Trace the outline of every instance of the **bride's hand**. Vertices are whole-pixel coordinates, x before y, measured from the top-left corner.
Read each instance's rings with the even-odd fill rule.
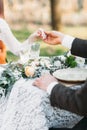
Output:
[[[44,40],[46,39],[46,35],[43,29],[41,28],[40,28],[32,34],[30,36],[28,39],[29,39],[29,44],[34,42],[39,39]]]
[[[35,42],[38,38],[36,31],[35,33],[31,34],[28,39],[28,43],[31,44]]]
[[[28,39],[28,43],[31,44],[38,40],[39,39],[41,39],[41,32],[39,28],[38,30],[34,32],[34,33],[30,35]]]

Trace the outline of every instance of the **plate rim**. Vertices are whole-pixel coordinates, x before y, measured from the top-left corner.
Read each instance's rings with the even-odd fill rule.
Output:
[[[62,70],[62,71],[66,69],[59,69],[59,70],[54,71],[52,75],[60,81],[67,83],[83,83],[87,80],[85,79],[80,80],[82,79],[78,80],[80,79],[76,80],[78,79],[74,80],[64,79],[60,78],[54,74],[58,71],[61,71]],[[70,70],[72,69],[75,70],[73,69],[78,69],[87,70],[87,69],[84,68],[65,68],[69,70],[70,69]]]

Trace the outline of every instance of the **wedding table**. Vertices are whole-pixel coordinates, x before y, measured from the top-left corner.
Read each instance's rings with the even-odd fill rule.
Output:
[[[32,85],[33,82],[37,76],[33,78],[29,78],[19,77],[21,78],[17,80],[12,87],[10,87],[9,91],[8,91],[6,96],[2,96],[0,100],[0,130],[38,130],[49,130],[49,128],[54,127],[63,128],[61,127],[66,127],[71,128],[77,124],[82,118],[82,117],[67,111],[59,109],[50,105],[49,95],[45,92],[44,91],[39,89]],[[16,74],[18,74],[17,71]],[[78,84],[77,87],[79,86]]]

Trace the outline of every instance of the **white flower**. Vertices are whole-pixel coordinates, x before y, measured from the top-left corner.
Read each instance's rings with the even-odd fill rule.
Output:
[[[6,69],[0,66],[0,77],[2,73],[2,72]]]
[[[67,54],[68,58],[71,54],[71,53],[70,50]]]
[[[49,68],[51,65],[49,60],[47,59],[42,59],[41,58],[40,63],[41,66],[45,66]]]
[[[3,83],[4,85],[8,83],[9,82],[5,81]]]
[[[40,64],[41,66],[45,66],[44,60],[43,62],[41,59]]]
[[[42,70],[41,75],[50,74],[49,70]]]
[[[66,59],[67,58],[63,55],[61,56],[60,57],[61,61],[65,61]]]
[[[77,57],[76,57],[75,61],[76,61],[78,66],[81,67],[83,67],[85,63],[85,58]]]
[[[59,61],[55,61],[54,64],[54,66],[61,67],[61,62]]]
[[[39,66],[39,64],[40,64],[38,59],[36,59],[31,63],[33,67],[34,66]]]

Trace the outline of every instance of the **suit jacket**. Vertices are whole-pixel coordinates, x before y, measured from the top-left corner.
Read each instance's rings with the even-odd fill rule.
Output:
[[[52,91],[50,98],[51,104],[52,106],[57,107],[62,109],[67,110],[72,112],[83,116],[87,116],[87,80],[81,87],[81,88],[75,90],[68,87],[66,87],[63,85],[59,83],[60,84],[55,85],[55,86]],[[86,58],[87,58],[87,40],[84,40],[76,38],[73,42],[72,44],[71,53],[74,55],[80,56]]]

